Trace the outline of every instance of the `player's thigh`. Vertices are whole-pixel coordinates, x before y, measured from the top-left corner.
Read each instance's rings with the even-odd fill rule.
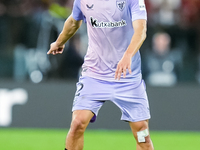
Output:
[[[121,121],[122,120],[124,120],[130,122],[137,122],[150,119],[150,115],[148,98],[147,97],[145,85],[143,81],[139,80],[139,81],[123,83],[119,83],[115,85],[116,91],[115,97],[112,101],[119,107],[122,113]]]
[[[73,112],[77,110],[89,110],[95,114],[95,116],[97,116],[100,109],[105,101],[106,100],[111,99],[111,95],[113,95],[110,93],[111,85],[109,84],[105,81],[100,80],[89,77],[81,77],[79,80],[78,84],[77,82],[77,89],[74,100],[72,110]],[[93,122],[95,121],[95,118],[94,118],[90,121]]]

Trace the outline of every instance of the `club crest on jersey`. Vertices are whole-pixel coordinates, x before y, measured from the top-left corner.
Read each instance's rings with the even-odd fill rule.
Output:
[[[117,7],[121,12],[125,7],[125,1],[116,1]]]

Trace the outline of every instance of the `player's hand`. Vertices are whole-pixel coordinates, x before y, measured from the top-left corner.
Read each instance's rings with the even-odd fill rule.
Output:
[[[55,42],[53,42],[50,46],[50,48],[48,52],[47,53],[47,54],[51,54],[55,55],[58,54],[62,54],[64,49],[65,45],[60,46]]]
[[[120,61],[119,62],[117,66],[117,68],[115,72],[115,79],[120,80],[122,74],[123,74],[123,78],[124,78],[126,77],[127,69],[130,75],[132,73],[131,70],[131,62],[132,56],[130,54],[124,53],[124,55]]]

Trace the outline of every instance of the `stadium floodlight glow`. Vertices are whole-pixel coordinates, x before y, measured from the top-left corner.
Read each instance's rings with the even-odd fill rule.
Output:
[[[33,83],[37,83],[41,82],[43,78],[43,74],[40,72],[42,71],[36,70],[32,72],[31,71],[30,78]]]

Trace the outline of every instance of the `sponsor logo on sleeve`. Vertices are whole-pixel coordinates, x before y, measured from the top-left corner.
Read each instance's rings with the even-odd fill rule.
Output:
[[[139,7],[141,11],[144,10],[146,10],[145,4],[144,0],[139,0]]]

